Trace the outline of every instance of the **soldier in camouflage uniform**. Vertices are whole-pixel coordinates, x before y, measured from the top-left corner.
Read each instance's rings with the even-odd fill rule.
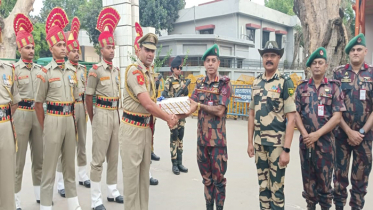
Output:
[[[207,74],[205,78],[198,79],[195,89],[192,94],[191,99],[191,110],[186,114],[179,117],[184,118],[198,110],[197,149],[197,160],[199,169],[203,179],[205,197],[207,210],[213,210],[215,200],[217,210],[222,210],[223,208],[226,195],[226,179],[224,176],[227,169],[227,153],[226,130],[227,105],[229,105],[231,92],[230,79],[225,76],[219,76],[217,71],[220,64],[218,45],[215,44],[206,51],[202,58]]]
[[[343,113],[343,117],[341,121],[339,129],[335,130],[336,142],[336,167],[334,177],[334,202],[337,209],[342,209],[346,202],[348,195],[346,188],[349,184],[348,178],[351,153],[353,153],[353,160],[351,176],[352,189],[350,190],[351,198],[349,204],[353,210],[363,209],[364,203],[364,197],[367,192],[368,181],[372,166],[372,145],[373,133],[371,130],[373,122],[372,108],[373,102],[373,66],[370,66],[364,62],[367,51],[364,34],[360,34],[352,39],[346,47],[345,52],[349,54],[350,64],[338,67],[334,71],[334,79],[341,81],[341,87],[344,94],[344,100],[347,111]]]
[[[303,180],[303,186],[304,190],[302,194],[306,201],[308,210],[315,210],[318,202],[322,210],[326,210],[331,207],[333,198],[331,182],[335,160],[335,147],[334,149],[335,139],[332,130],[339,124],[342,115],[342,111],[346,111],[341,90],[339,81],[327,79],[325,73],[328,67],[327,60],[326,48],[320,47],[310,56],[307,62],[307,67],[311,69],[313,78],[307,80],[303,80],[296,90],[295,97],[295,101],[297,110],[296,117],[296,124],[301,134],[300,139],[300,150],[301,168]]]
[[[187,82],[183,78],[181,74],[182,66],[182,58],[179,56],[175,57],[171,63],[171,71],[173,73],[165,82],[164,90],[161,95],[166,98],[188,96],[188,90],[185,84]],[[187,173],[188,169],[182,165],[182,159],[183,147],[184,127],[186,122],[185,118],[180,119],[178,125],[171,129],[170,142],[170,148],[172,165],[172,170],[175,175],[179,175],[181,171],[182,172]],[[179,91],[183,93],[179,95],[176,95]]]
[[[259,182],[259,197],[261,209],[284,209],[284,188],[285,170],[290,158],[289,154],[294,130],[294,121],[296,108],[294,101],[294,86],[292,81],[288,75],[280,73],[277,67],[285,49],[279,49],[276,42],[272,41],[268,41],[264,49],[259,51],[263,59],[263,65],[265,69],[265,73],[258,76],[254,81],[253,85],[252,100],[250,104],[248,130],[248,153],[250,157],[254,157],[254,147],[255,149],[255,158]],[[253,145],[253,135],[255,143]]]

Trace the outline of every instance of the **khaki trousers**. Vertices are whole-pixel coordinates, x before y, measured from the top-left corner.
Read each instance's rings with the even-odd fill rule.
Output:
[[[152,138],[152,133],[149,127],[146,128],[138,127],[121,122],[119,134],[121,152],[124,190],[124,210],[148,210],[149,190],[149,173],[151,156]]]
[[[15,190],[14,188],[15,176],[15,145],[13,133],[12,128],[10,121],[6,122],[0,122],[0,131],[1,135],[0,136],[0,210],[15,210],[15,198],[14,194]]]
[[[92,156],[90,176],[92,182],[100,182],[102,173],[103,165],[104,161],[107,160],[107,177],[106,181],[107,185],[112,185],[117,184],[117,168],[118,164],[119,144],[118,140],[119,122],[118,110],[109,110],[98,108],[96,106],[96,112],[93,118],[92,127],[92,137],[93,141],[92,148]]]
[[[55,180],[55,173],[59,156],[61,155],[62,169],[64,180],[66,198],[72,198],[77,196],[76,190],[75,173],[75,156],[76,142],[74,121],[72,116],[62,116],[46,115],[44,123],[43,139],[44,141],[44,160],[42,169],[41,190],[41,205],[46,206],[52,206],[53,188]]]
[[[32,174],[33,186],[40,186],[41,181],[43,158],[43,140],[42,136],[43,132],[40,125],[34,110],[29,110],[17,109],[14,115],[14,120],[15,128],[17,136],[18,144],[18,150],[16,154],[16,166],[15,189],[15,193],[19,193],[21,191],[23,174],[28,144],[30,144],[31,155],[32,165]]]

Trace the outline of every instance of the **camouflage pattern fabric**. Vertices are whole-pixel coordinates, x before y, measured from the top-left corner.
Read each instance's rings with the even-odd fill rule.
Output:
[[[309,158],[309,151],[303,141],[303,135],[300,136],[300,154],[303,183],[304,190],[302,194],[307,203],[315,204],[319,203],[322,207],[327,208],[331,207],[333,197],[331,184],[335,157],[335,149],[334,145],[335,141],[333,131],[322,136],[317,142],[315,148],[312,152],[313,157]],[[340,86],[340,82],[336,80],[329,80],[325,77],[321,82],[320,86],[317,89],[312,78],[308,80],[303,80],[296,90],[295,98],[296,108],[302,119],[302,122],[308,134],[316,131],[323,127],[332,117],[334,112],[340,112],[346,110],[343,100],[343,95]],[[324,116],[318,116],[318,105],[324,105]]]
[[[294,101],[294,86],[292,81],[287,74],[283,74],[278,71],[267,81],[265,74],[261,74],[254,80],[252,92],[252,99],[249,108],[254,110],[255,114],[254,125],[255,126],[254,133],[254,142],[258,144],[269,146],[283,146],[286,127],[285,114],[291,112],[295,112],[296,109]]]
[[[227,151],[227,147],[219,147],[201,146],[197,146],[197,160],[199,169],[203,179],[204,189],[204,193],[207,205],[208,204],[214,203],[214,199],[217,206],[223,206],[225,201],[226,193],[226,179],[224,176],[226,172],[227,168],[227,158],[228,160]]]
[[[208,105],[210,101],[213,106],[222,105],[228,107],[230,100],[231,90],[230,79],[225,76],[219,77],[218,75],[214,80],[210,82],[207,76],[202,79],[198,79],[195,89],[191,95],[191,99],[202,104]],[[209,114],[203,110],[199,110],[198,115],[198,131],[197,129],[198,145],[201,146],[219,146],[221,147],[226,146],[226,120],[227,108],[222,118]],[[208,90],[217,92],[220,95],[204,92],[196,91],[196,89]]]
[[[283,147],[276,147],[257,144],[255,142],[254,146],[255,152],[255,160],[257,168],[258,177],[259,185],[259,191],[260,209],[284,210],[284,188],[285,172],[285,168],[279,166],[279,157],[283,150]]]
[[[349,184],[348,178],[351,153],[353,153],[353,162],[351,172],[351,179],[352,189],[350,190],[351,196],[349,205],[352,207],[363,208],[365,202],[364,198],[367,192],[368,181],[372,166],[372,146],[373,134],[372,130],[367,131],[361,144],[354,147],[348,144],[347,139],[347,134],[340,128],[335,130],[336,142],[336,167],[334,175],[334,204],[340,206],[345,206],[348,195],[346,189]],[[343,118],[349,127],[353,130],[358,131],[364,126],[372,111],[373,103],[373,66],[370,66],[364,63],[357,74],[352,71],[352,66],[348,64],[334,69],[334,79],[341,81],[341,87],[345,98],[344,100],[347,111],[343,113]],[[360,90],[366,89],[365,100],[360,100]]]
[[[170,98],[174,97],[177,92],[185,85],[186,81],[181,74],[179,77],[180,78],[177,78],[173,75],[171,75],[171,76],[167,78],[164,85],[164,89],[162,93],[162,96],[166,98]],[[180,97],[184,96],[188,96],[188,89],[186,88],[184,92]]]

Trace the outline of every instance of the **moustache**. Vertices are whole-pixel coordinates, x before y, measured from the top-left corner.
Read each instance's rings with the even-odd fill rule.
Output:
[[[270,61],[268,61],[267,60],[266,65],[271,64],[272,65],[274,64]]]

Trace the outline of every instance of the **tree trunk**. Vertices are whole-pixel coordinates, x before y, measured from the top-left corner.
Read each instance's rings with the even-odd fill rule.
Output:
[[[4,26],[2,29],[2,35],[3,41],[0,45],[0,58],[4,58],[15,59],[16,57],[16,51],[17,49],[16,44],[15,33],[13,27],[13,22],[16,14],[21,13],[28,15],[33,9],[33,5],[35,0],[17,0],[17,1],[12,11],[8,17],[4,19],[3,18]]]
[[[322,0],[294,0],[294,11],[300,19],[302,25],[304,44],[304,49],[307,56],[304,57],[303,64],[305,65],[306,62],[311,53],[319,47],[324,47],[327,51],[327,57],[329,65],[329,68],[325,75],[330,78],[332,75],[332,71],[335,67],[346,63],[346,54],[344,53],[344,49],[347,43],[347,37],[346,30],[343,24],[343,11],[340,10],[341,4],[341,0],[332,0],[328,1]],[[310,73],[305,73],[309,78]]]
[[[300,47],[300,43],[301,39],[300,35],[301,35],[300,33],[296,33],[294,37],[295,38],[294,42],[295,46],[294,44],[294,50],[293,59],[290,69],[295,69],[295,62],[298,56]]]

